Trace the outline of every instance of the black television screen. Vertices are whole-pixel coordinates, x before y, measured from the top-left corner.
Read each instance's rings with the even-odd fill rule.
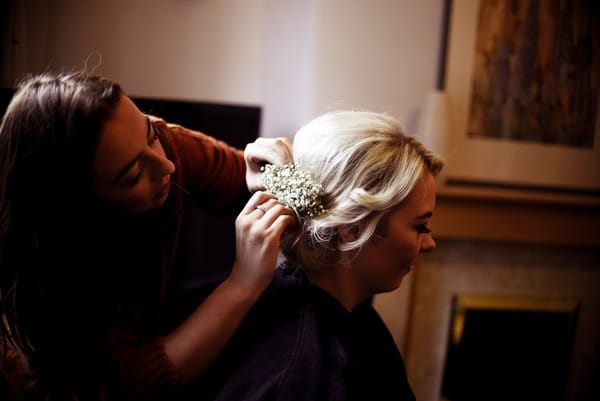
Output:
[[[247,143],[254,141],[259,135],[261,112],[261,108],[257,106],[178,100],[142,97],[131,97],[141,111],[163,118],[168,122],[176,123],[191,129],[198,130],[222,140],[235,147],[243,149]]]
[[[3,116],[10,101],[14,93],[14,89],[10,88],[0,88],[0,115],[2,115]]]

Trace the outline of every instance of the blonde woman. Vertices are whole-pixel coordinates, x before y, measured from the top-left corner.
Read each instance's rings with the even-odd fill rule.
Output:
[[[200,386],[220,400],[348,400],[414,400],[401,357],[390,334],[370,302],[372,295],[397,289],[406,274],[415,267],[420,253],[432,250],[435,246],[429,225],[435,204],[435,176],[442,168],[441,160],[417,141],[405,134],[399,122],[388,115],[369,112],[337,111],[320,116],[303,127],[295,135],[293,149],[295,164],[281,168],[266,166],[265,185],[278,199],[296,212],[300,222],[293,230],[288,230],[282,241],[282,252],[286,259],[280,266],[270,287],[249,315],[235,339]],[[276,201],[269,201],[263,208],[267,214]]]

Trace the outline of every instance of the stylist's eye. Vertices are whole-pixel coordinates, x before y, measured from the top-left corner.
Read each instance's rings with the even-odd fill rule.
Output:
[[[132,187],[136,185],[140,180],[142,173],[141,168],[136,175],[136,176],[126,182],[126,184]]]
[[[160,136],[161,133],[159,129],[153,125],[152,124],[153,134],[151,138],[150,137],[149,145],[153,145]]]
[[[417,232],[421,234],[427,234],[433,232],[425,225],[420,225],[416,227]]]

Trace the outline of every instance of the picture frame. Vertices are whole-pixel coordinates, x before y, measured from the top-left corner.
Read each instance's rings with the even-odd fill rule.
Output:
[[[592,101],[584,104],[594,126],[587,134],[586,144],[552,143],[553,137],[542,140],[527,137],[527,130],[521,130],[526,139],[519,139],[481,135],[473,135],[474,107],[474,89],[478,77],[488,80],[494,78],[489,69],[481,71],[476,62],[481,63],[483,34],[489,40],[491,28],[487,25],[497,17],[489,14],[495,12],[494,6],[498,3],[509,4],[495,0],[447,0],[445,7],[447,19],[444,23],[446,31],[445,40],[442,44],[442,88],[447,100],[447,137],[442,155],[446,159],[445,176],[447,183],[465,183],[515,187],[519,188],[582,192],[596,195],[600,194],[600,89],[600,71],[598,45],[596,40],[591,69]],[[574,131],[558,129],[559,135],[573,136]],[[530,102],[525,111],[543,108]],[[533,76],[532,82],[544,82],[545,77]],[[530,82],[526,82],[528,92],[536,90]],[[507,82],[504,89],[508,92],[515,87]],[[545,119],[539,115],[532,118],[545,123]],[[499,121],[505,122],[507,113],[503,112]],[[534,69],[528,75],[539,73],[540,68]],[[482,7],[486,7],[484,16],[479,15]],[[521,0],[520,4],[529,3],[529,0]],[[483,27],[479,26],[481,17],[484,22]],[[534,37],[533,42],[543,40]],[[488,110],[495,110],[488,105]],[[589,120],[584,127],[589,127]],[[515,65],[514,56],[511,62]]]

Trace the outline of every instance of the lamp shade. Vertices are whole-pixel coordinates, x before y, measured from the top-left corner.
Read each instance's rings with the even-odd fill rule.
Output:
[[[448,157],[448,137],[449,133],[448,126],[447,101],[447,96],[443,91],[435,89],[428,94],[418,123],[418,132],[424,145],[447,161]]]

